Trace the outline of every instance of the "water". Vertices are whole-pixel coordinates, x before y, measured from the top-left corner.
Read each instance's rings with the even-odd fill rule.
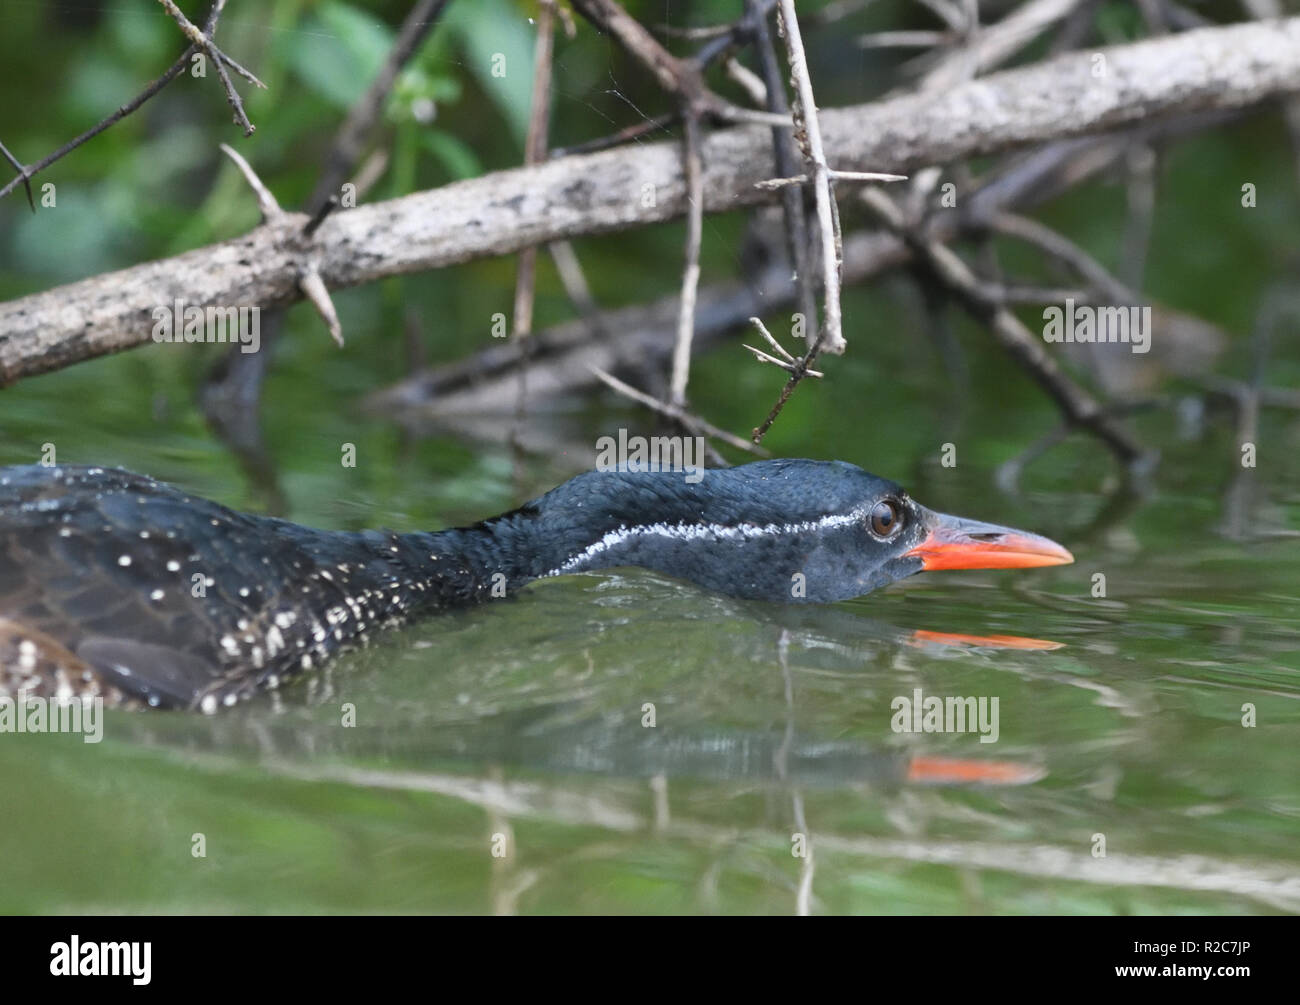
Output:
[[[537,583],[518,598],[415,625],[275,696],[218,716],[109,712],[102,744],[67,736],[0,736],[0,908],[6,911],[954,913],[1290,913],[1300,908],[1300,774],[1294,767],[1300,712],[1300,556],[1296,517],[1295,424],[1268,418],[1251,496],[1228,496],[1232,442],[1222,428],[1185,442],[1159,417],[1142,431],[1165,448],[1164,464],[1145,499],[1106,498],[1106,458],[1075,439],[1030,469],[1024,496],[1003,496],[982,457],[945,470],[900,436],[830,452],[900,478],[925,505],[1050,533],[1076,552],[1076,565],[1035,571],[925,574],[858,600],[827,607],[786,608],[721,598],[648,572],[624,570]],[[316,424],[294,426],[297,450],[282,452],[293,517],[326,526],[430,527],[485,515],[515,502],[507,457],[437,440],[402,446],[385,426],[316,414]],[[240,506],[256,504],[218,449],[193,429],[125,415],[92,428],[46,406],[65,389],[48,380],[15,394],[3,462],[18,462],[41,437],[72,444],[59,460],[121,462]],[[919,689],[928,695],[998,698],[999,735],[894,732],[892,702]],[[963,419],[963,445],[1017,439],[1042,411],[1001,412],[999,403],[973,406]],[[347,438],[388,445],[358,471],[320,460]],[[524,466],[525,492],[541,490],[575,462],[566,457]],[[917,391],[894,388],[872,402],[892,415],[914,414]],[[809,422],[785,453],[826,456]],[[851,407],[848,388],[825,391],[818,408]],[[1249,533],[1240,540],[1222,534],[1234,514]]]
[[[1054,427],[1055,410],[981,330],[948,311],[965,366],[937,354],[915,282],[899,274],[843,293],[848,353],[797,392],[766,441],[778,456],[846,459],[902,482],[925,506],[1045,533],[1072,548],[1078,564],[1032,571],[926,574],[848,604],[793,610],[726,600],[645,572],[619,571],[536,584],[515,600],[417,625],[273,697],[217,716],[110,713],[103,742],[0,734],[0,911],[958,913],[1295,912],[1300,906],[1300,540],[1300,423],[1293,414],[1263,410],[1254,472],[1241,470],[1232,416],[1217,411],[1191,434],[1163,409],[1138,416],[1138,434],[1164,456],[1148,495],[1124,499],[1103,450],[1075,436],[1032,465],[1018,497],[997,490],[993,470]],[[221,22],[221,43],[271,86],[245,95],[257,136],[239,141],[215,84],[174,86],[40,177],[58,184],[58,210],[30,213],[19,193],[0,206],[0,297],[18,296],[241,234],[256,223],[255,201],[215,145],[234,141],[285,207],[298,206],[317,181],[320,150],[385,53],[392,29],[331,4],[233,4]],[[646,431],[646,414],[605,402],[528,428],[543,448],[515,473],[503,444],[513,411],[491,437],[481,416],[460,417],[486,444],[442,434],[418,439],[356,408],[361,396],[404,375],[416,341],[430,360],[449,361],[489,344],[493,313],[511,311],[515,263],[496,258],[333,292],[348,344],[338,351],[306,304],[289,310],[261,416],[292,518],[321,527],[437,529],[503,511],[590,464],[597,436]],[[1249,336],[1270,290],[1295,286],[1294,156],[1275,110],[1159,145],[1158,192],[1141,286],[1157,310],[1152,352],[1118,368],[1175,394],[1191,392],[1159,367],[1195,372],[1164,309],[1192,312],[1230,333],[1216,374],[1250,372]],[[152,346],[9,387],[0,394],[0,464],[32,463],[54,448],[61,463],[121,464],[243,509],[265,504],[204,428],[193,399],[214,354],[195,347]],[[483,40],[517,67],[532,65],[528,6],[453,3],[385,120],[393,166],[367,198],[384,199],[519,163],[528,75],[490,76]],[[4,103],[0,139],[29,161],[83,130],[175,58],[176,30],[152,2],[114,3],[51,37],[42,4],[8,5],[0,62],[33,100]],[[584,30],[559,46],[551,144],[580,143],[668,108],[652,77],[617,55],[615,42]],[[680,286],[683,228],[678,224],[574,241],[596,301],[607,308],[651,300]],[[865,19],[805,30],[821,106],[856,104],[901,83],[891,61],[864,60],[853,34],[898,26],[895,10],[872,4]],[[764,418],[783,379],[731,342],[693,365],[690,400],[712,422],[742,434]],[[1112,267],[1126,259],[1126,179],[1116,174],[1076,187],[1033,213]],[[999,699],[999,737],[892,731],[894,699],[922,694]],[[752,273],[743,215],[704,219],[703,286]],[[1032,247],[996,242],[1008,282],[1061,285]],[[546,255],[539,256],[536,329],[574,316]],[[1275,386],[1300,387],[1293,317],[1277,329],[1266,377]],[[1143,33],[1129,5],[1101,5],[1106,39]],[[694,3],[693,23],[724,22],[738,5]],[[427,92],[439,101],[433,127],[410,113]],[[848,233],[867,224],[848,196],[840,201]],[[1240,205],[1243,182],[1259,187],[1260,209]],[[945,443],[956,447],[956,468],[939,464]],[[784,340],[790,315],[765,319]]]

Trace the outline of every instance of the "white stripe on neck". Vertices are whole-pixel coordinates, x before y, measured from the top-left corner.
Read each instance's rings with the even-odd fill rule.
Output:
[[[625,524],[608,533],[554,569],[542,574],[541,578],[562,575],[576,570],[589,560],[633,538],[647,536],[661,537],[683,541],[712,540],[741,540],[822,531],[863,521],[867,517],[868,507],[863,506],[844,514],[831,514],[812,521],[780,524],[772,523],[763,525],[743,524],[732,526],[714,523],[679,523],[675,525],[660,523],[630,527]]]

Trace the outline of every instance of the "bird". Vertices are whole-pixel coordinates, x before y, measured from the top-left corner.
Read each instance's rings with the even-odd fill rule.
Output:
[[[274,517],[242,513],[140,474],[100,467],[35,465],[0,468],[0,696],[101,699],[107,707],[186,709],[210,714],[284,685],[381,632],[434,613],[516,595],[526,584],[551,577],[625,566],[642,567],[730,596],[777,603],[831,603],[859,596],[924,570],[1046,567],[1074,561],[1068,549],[1041,535],[930,511],[894,483],[844,461],[773,459],[688,476],[670,470],[597,470],[585,472],[509,512],[463,527],[434,532],[319,530]]]

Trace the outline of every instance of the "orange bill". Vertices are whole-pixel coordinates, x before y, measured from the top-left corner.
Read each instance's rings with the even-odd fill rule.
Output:
[[[1054,641],[1009,635],[980,635],[922,630],[913,631],[910,641],[914,645],[931,644],[1019,650],[1055,650],[1063,647],[1064,643]]]
[[[1061,545],[1043,536],[1003,526],[927,511],[925,519],[925,537],[915,547],[904,553],[906,557],[920,557],[925,571],[973,569],[1027,568],[1073,563],[1074,559],[1071,553]]]
[[[1005,761],[990,761],[938,756],[918,756],[911,759],[907,774],[907,780],[912,783],[951,784],[1023,785],[1038,781],[1047,773],[1041,766]]]

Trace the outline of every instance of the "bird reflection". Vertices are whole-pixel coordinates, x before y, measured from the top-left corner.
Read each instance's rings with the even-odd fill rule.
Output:
[[[116,727],[146,742],[208,752],[251,753],[280,762],[384,760],[405,770],[456,771],[505,768],[534,774],[763,783],[780,788],[893,790],[913,785],[1012,786],[1041,780],[1046,771],[1036,763],[941,755],[916,748],[821,737],[797,730],[790,690],[785,728],[755,729],[662,722],[652,729],[624,710],[616,714],[593,714],[589,701],[564,700],[477,716],[469,721],[403,724],[386,716],[382,723],[341,730],[333,713],[346,689],[336,691],[337,671],[325,688],[282,693],[272,701],[217,718],[122,716]],[[877,648],[1037,652],[1062,648],[1061,642],[1003,634],[985,635],[905,628],[851,616],[858,639]],[[807,661],[828,649],[809,633],[829,616],[846,613],[804,608],[795,631]],[[830,636],[843,641],[846,636],[841,623]]]

